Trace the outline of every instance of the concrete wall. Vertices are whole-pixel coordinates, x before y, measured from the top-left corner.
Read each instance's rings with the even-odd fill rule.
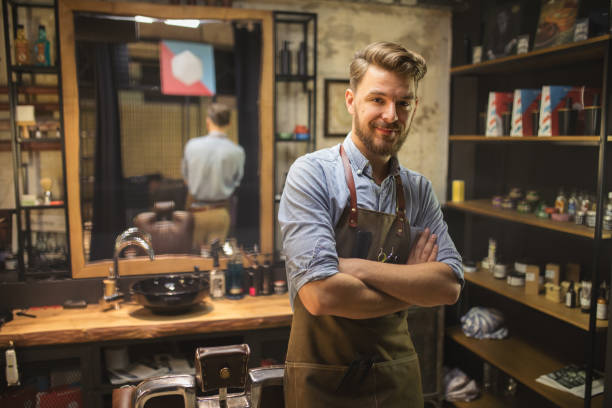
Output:
[[[338,143],[343,139],[323,137],[324,102],[324,78],[348,78],[348,65],[355,51],[371,42],[383,40],[397,41],[405,46],[422,54],[428,62],[428,73],[419,86],[418,94],[420,102],[411,132],[399,154],[400,162],[405,166],[423,174],[431,180],[440,202],[445,200],[448,150],[449,114],[449,79],[451,40],[451,11],[441,9],[410,7],[389,4],[319,0],[308,1],[288,0],[283,1],[264,0],[234,1],[234,7],[261,9],[302,11],[318,13],[318,55],[317,147],[327,147]]]

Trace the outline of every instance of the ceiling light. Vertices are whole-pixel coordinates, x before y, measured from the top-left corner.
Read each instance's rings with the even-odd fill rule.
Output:
[[[138,16],[135,16],[134,20],[139,23],[146,23],[150,24],[155,22],[157,20],[155,19],[150,17],[137,15]]]
[[[167,19],[163,21],[165,24],[170,25],[183,27],[190,28],[196,28],[200,25],[200,21],[195,19]]]

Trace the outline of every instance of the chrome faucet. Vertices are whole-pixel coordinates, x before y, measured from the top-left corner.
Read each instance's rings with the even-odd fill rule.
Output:
[[[151,261],[153,261],[155,257],[151,241],[151,235],[137,228],[133,227],[124,231],[116,238],[114,247],[113,258],[113,266],[109,268],[109,277],[103,281],[104,287],[104,292],[102,300],[102,304],[113,306],[117,311],[120,307],[118,302],[125,296],[118,290],[119,268],[119,256],[126,247],[134,245],[139,246],[147,252]]]

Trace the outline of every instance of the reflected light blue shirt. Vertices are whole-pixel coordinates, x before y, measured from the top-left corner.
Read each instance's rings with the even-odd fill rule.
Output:
[[[196,201],[205,202],[214,202],[228,199],[239,185],[243,176],[245,157],[244,149],[232,141],[223,133],[214,131],[205,136],[190,139],[185,146],[182,164],[182,175],[188,186],[189,191]]]
[[[282,195],[278,214],[291,304],[300,288],[308,282],[323,279],[338,273],[338,265],[334,229],[344,209],[350,202],[350,193],[346,183],[343,165],[339,152],[339,145],[320,150],[298,158],[290,168]],[[372,177],[372,169],[368,161],[353,142],[350,133],[342,143],[350,161],[356,186],[358,207],[387,213],[395,214],[395,185],[393,176],[399,173],[403,184],[406,201],[406,213],[413,238],[416,231],[427,227],[438,236],[437,241],[439,248],[437,260],[450,266],[463,285],[462,260],[451,239],[437,199],[428,180],[420,174],[400,166],[396,158],[392,158],[390,175],[378,186]]]

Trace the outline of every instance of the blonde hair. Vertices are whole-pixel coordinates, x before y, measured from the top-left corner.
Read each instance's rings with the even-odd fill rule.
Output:
[[[411,51],[396,43],[390,42],[375,42],[367,46],[356,53],[350,64],[350,83],[351,89],[356,90],[357,86],[366,72],[370,65],[374,65],[397,74],[409,76],[415,78],[415,86],[423,78],[427,71],[426,61],[423,57],[415,52]]]

